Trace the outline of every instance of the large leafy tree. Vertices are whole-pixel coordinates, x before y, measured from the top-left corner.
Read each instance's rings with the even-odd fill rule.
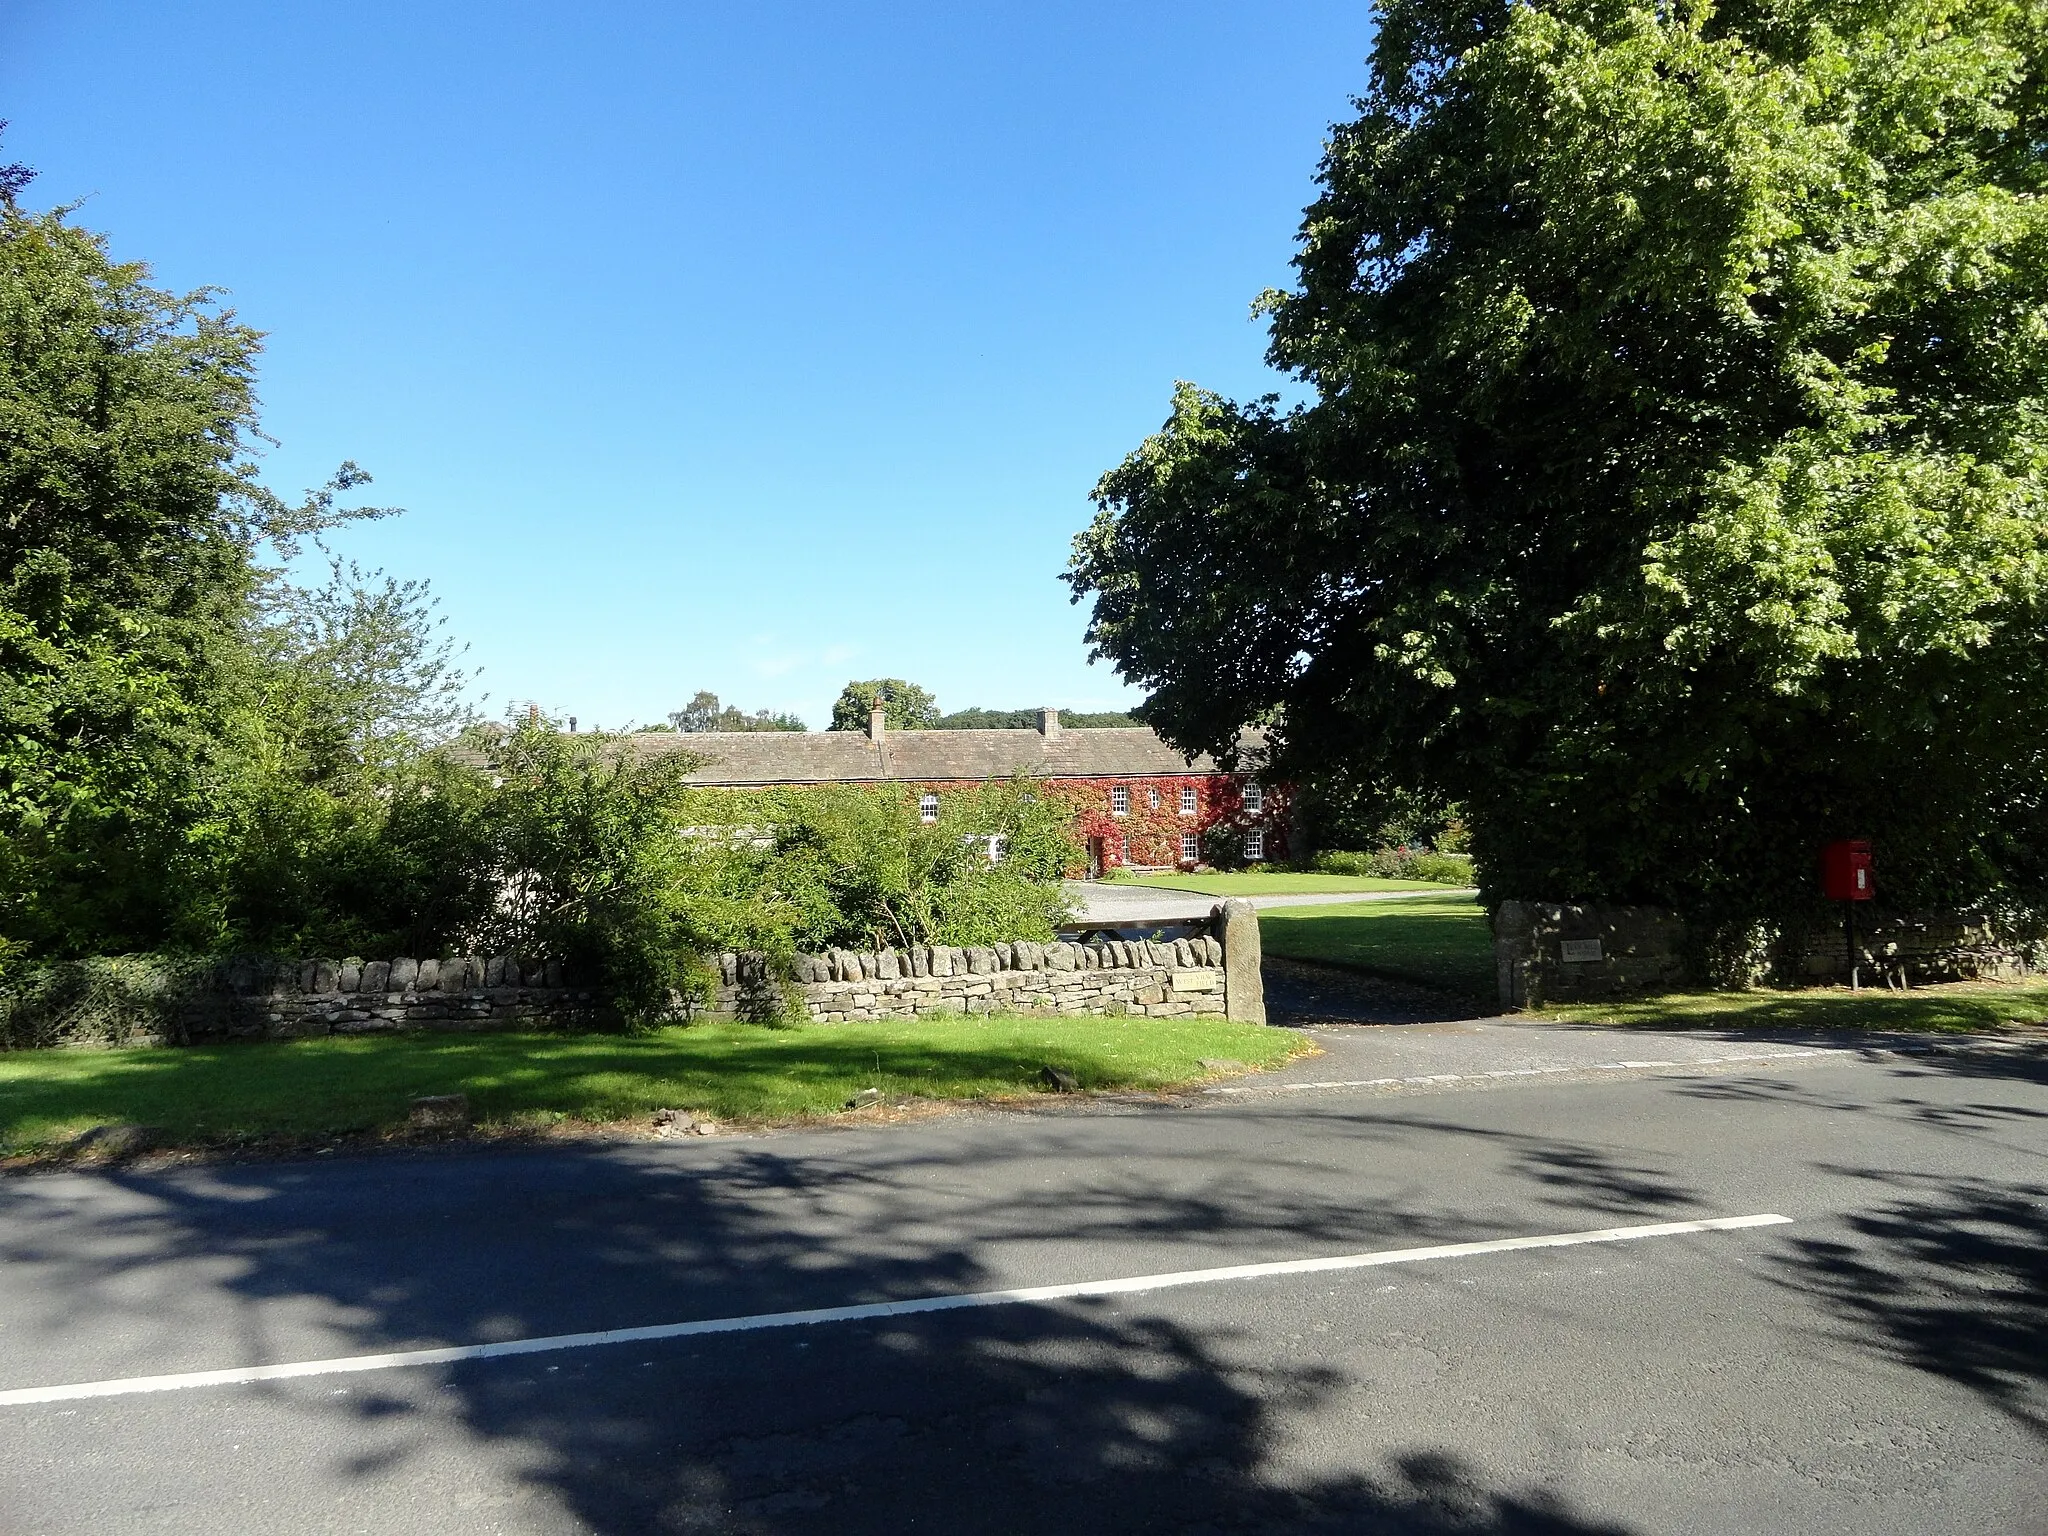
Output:
[[[1463,802],[1491,895],[1652,900],[1733,924],[1796,910],[1809,892],[1815,844],[1841,834],[1876,837],[1887,896],[1898,902],[1969,900],[2048,885],[2042,790],[2048,710],[2044,405],[2048,405],[2048,9],[2037,0],[1679,0],[1396,0],[1386,5],[1358,117],[1334,130],[1300,235],[1296,287],[1267,297],[1273,362],[1309,387],[1307,404],[1235,403],[1182,384],[1168,423],[1098,486],[1099,518],[1078,541],[1068,580],[1094,603],[1093,644],[1151,693],[1146,717],[1183,748],[1227,749],[1243,723],[1266,721],[1278,765],[1304,776],[1332,767]]]
[[[0,947],[39,952],[210,942],[223,936],[229,904],[220,873],[240,835],[238,785],[249,773],[265,673],[276,670],[251,638],[277,585],[257,553],[292,554],[301,541],[355,514],[337,511],[336,497],[364,478],[351,465],[303,505],[284,504],[256,479],[253,369],[261,338],[203,292],[179,295],[153,287],[143,266],[111,260],[103,240],[56,213],[30,214],[17,201],[26,176],[0,173]]]
[[[868,728],[872,710],[879,705],[885,709],[888,726],[895,729],[918,730],[935,728],[940,717],[935,698],[928,690],[902,679],[880,678],[848,683],[834,704],[828,729],[835,731],[863,731]]]

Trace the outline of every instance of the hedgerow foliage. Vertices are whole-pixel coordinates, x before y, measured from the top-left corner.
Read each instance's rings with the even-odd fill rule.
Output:
[[[561,960],[572,975],[606,989],[629,1018],[648,1020],[706,985],[705,954],[754,949],[778,958],[825,948],[1050,938],[1064,910],[1058,878],[1073,855],[1062,808],[1022,780],[947,791],[936,824],[920,821],[915,790],[896,785],[734,790],[692,786],[687,775],[701,760],[685,752],[640,753],[619,736],[564,732],[556,722],[532,713],[501,729],[474,731],[460,752],[431,754],[398,784],[378,825],[332,866],[323,906],[348,916],[347,943],[327,945],[326,953],[512,953]],[[1001,839],[1001,859],[990,859],[990,840]]]
[[[1335,765],[1463,808],[1490,896],[1651,901],[1734,926],[1808,901],[1817,845],[1840,835],[1875,838],[1885,898],[1906,906],[2048,892],[2048,160],[2048,10],[2012,0],[1686,0],[1390,0],[1358,116],[1334,130],[1302,229],[1296,288],[1267,297],[1273,362],[1311,387],[1309,404],[1235,403],[1183,384],[1165,427],[1103,479],[1069,579],[1094,602],[1093,643],[1148,692],[1147,717],[1177,747],[1221,752],[1247,722],[1266,721],[1282,774],[1307,783]]]
[[[676,813],[684,835],[683,875],[699,936],[706,947],[786,954],[835,946],[865,947],[927,943],[969,945],[1019,939],[1049,941],[1066,910],[1059,880],[1078,856],[1064,804],[1032,781],[1019,779],[946,789],[934,824],[920,820],[916,788],[894,785],[738,790],[695,789],[684,796]],[[989,856],[995,839],[1001,858]]]
[[[133,955],[71,960],[31,968],[0,983],[0,1048],[21,1049],[60,1046],[117,1046],[133,1043],[140,1037],[158,1040],[181,1039],[184,1009],[210,990],[214,968],[205,960],[187,956]]]

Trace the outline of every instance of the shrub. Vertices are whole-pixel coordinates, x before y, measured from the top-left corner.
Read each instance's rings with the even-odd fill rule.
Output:
[[[1236,871],[1249,867],[1243,852],[1243,831],[1233,824],[1219,822],[1206,829],[1200,836],[1203,863],[1211,869],[1227,872]]]
[[[642,756],[623,750],[608,736],[564,734],[550,722],[530,718],[485,749],[489,793],[452,810],[468,833],[468,878],[456,881],[460,889],[488,888],[496,898],[455,936],[466,949],[545,956],[604,987],[629,1023],[647,1023],[670,1012],[677,1001],[703,990],[704,971],[692,958],[703,946],[691,920],[682,873],[684,854],[676,816],[698,757],[681,752]]]
[[[752,792],[702,789],[687,782],[697,758],[678,752],[639,755],[608,735],[564,733],[537,716],[471,739],[467,752],[431,757],[394,782],[390,798],[337,834],[324,824],[315,838],[279,814],[277,873],[300,881],[297,907],[322,918],[287,930],[298,954],[518,954],[558,961],[581,983],[607,992],[626,1025],[649,1025],[706,999],[712,983],[711,951],[759,951],[762,1017],[782,1012],[771,998],[796,952],[931,943],[973,946],[1017,939],[1050,941],[1067,913],[1059,877],[1076,854],[1065,804],[1024,779],[947,792],[937,822],[922,822],[913,786],[846,786]],[[185,1010],[208,1001],[209,962],[146,956],[80,961],[30,970],[1,950],[0,1046],[119,1042],[140,1034],[180,1039]]]
[[[798,950],[926,943],[980,944],[1012,939],[1049,940],[1066,913],[1059,877],[1077,853],[1063,806],[1024,779],[948,792],[935,823],[921,821],[913,787],[833,787],[756,792],[697,791],[687,806],[683,882],[693,927],[709,947],[791,954]],[[1003,850],[1000,860],[989,857],[992,842]]]
[[[1316,855],[1311,866],[1316,872],[1351,876],[1416,880],[1453,885],[1471,885],[1475,879],[1474,862],[1469,855],[1402,848],[1387,848],[1369,852],[1329,851]]]
[[[0,1048],[17,1049],[75,1045],[119,1046],[144,1037],[183,1040],[185,1012],[213,989],[213,963],[199,957],[138,954],[64,961],[21,970],[0,987]]]

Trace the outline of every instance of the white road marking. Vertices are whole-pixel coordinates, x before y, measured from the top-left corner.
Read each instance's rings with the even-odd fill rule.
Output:
[[[1305,1082],[1211,1086],[1202,1091],[1211,1095],[1252,1094],[1352,1088],[1429,1085],[1587,1072],[1696,1067],[1817,1057],[1832,1054],[1825,1050],[1800,1049],[1676,1060],[1631,1060],[1496,1070],[1463,1074],[1441,1073],[1357,1080],[1328,1080]]]
[[[1790,1217],[1766,1213],[1360,1253],[1321,1258],[1249,1264],[1133,1277],[911,1299],[458,1346],[0,1391],[1,1407],[411,1367],[716,1334],[888,1318],[943,1311],[1136,1293],[1202,1284],[1369,1268],[1447,1258],[1788,1224]]]

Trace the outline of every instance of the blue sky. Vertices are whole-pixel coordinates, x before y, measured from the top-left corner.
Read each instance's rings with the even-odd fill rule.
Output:
[[[531,699],[594,723],[657,719],[705,686],[743,707],[793,709],[818,727],[847,678],[904,675],[936,691],[943,706],[1113,708],[1139,697],[1084,653],[1084,617],[1057,579],[1095,479],[1159,424],[1177,376],[1237,395],[1275,389],[1248,306],[1286,267],[1325,131],[1361,87],[1372,23],[1364,3],[1065,3],[460,5],[362,0],[346,6],[9,0],[0,5],[0,102],[9,156],[39,168],[33,204],[86,199],[80,218],[172,286],[220,285],[243,318],[270,333],[263,382],[270,482],[293,493],[354,457],[407,517],[348,533],[343,552],[433,584],[492,704]]]

